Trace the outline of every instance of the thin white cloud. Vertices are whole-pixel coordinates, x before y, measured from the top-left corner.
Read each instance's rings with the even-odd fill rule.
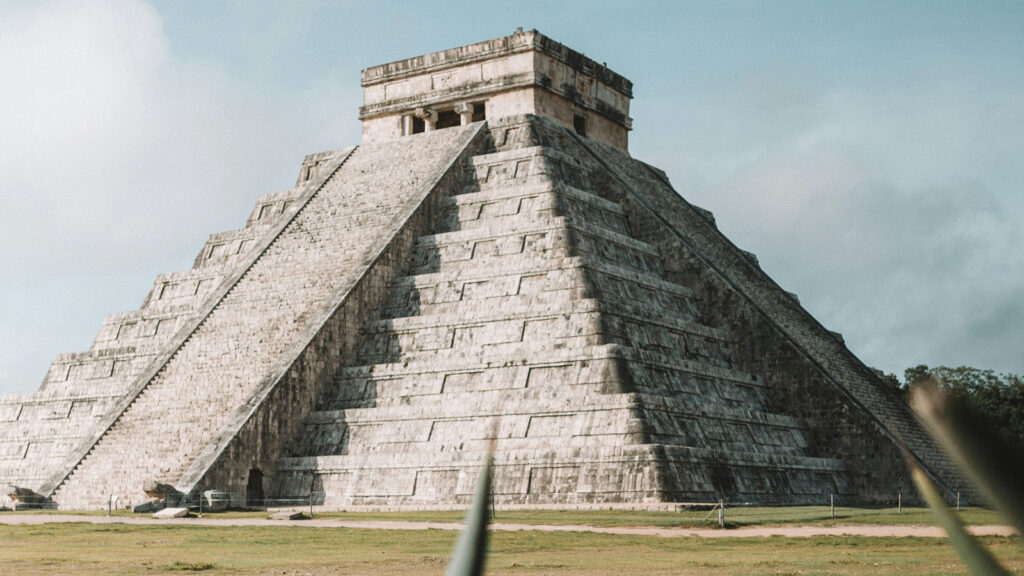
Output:
[[[853,36],[837,39],[835,71],[824,72],[803,55],[816,39],[789,44],[791,58],[780,63],[776,43],[724,43],[702,54],[678,30],[693,22],[662,20],[667,29],[648,37],[650,48],[619,53],[623,73],[638,81],[633,146],[635,156],[669,171],[678,189],[690,200],[714,210],[723,229],[742,247],[757,252],[766,269],[832,328],[841,331],[866,362],[897,372],[910,363],[965,363],[1024,373],[1024,321],[1021,222],[1023,218],[1024,94],[1007,50],[967,49],[968,40],[935,44],[968,59],[949,69],[931,55],[930,30],[915,30],[920,57],[891,68],[879,59],[877,75],[857,58],[863,21],[842,24]],[[104,314],[137,307],[156,273],[188,266],[207,234],[240,226],[256,195],[289,186],[302,154],[359,142],[357,69],[327,69],[341,60],[364,66],[379,62],[417,34],[393,34],[395,21],[372,6],[314,7],[226,8],[226,13],[192,26],[192,8],[162,7],[179,32],[176,45],[169,40],[159,13],[140,0],[64,1],[8,5],[0,0],[0,312],[0,392],[34,390],[54,353],[87,348]],[[619,26],[607,41],[636,49],[635,33]],[[701,45],[721,36],[722,22],[702,23]],[[466,30],[477,12],[460,12],[446,25]],[[203,49],[213,36],[229,45],[207,59]],[[567,37],[543,20],[533,24],[565,41]],[[421,27],[431,49],[449,46]],[[317,24],[333,18],[343,23],[343,32]],[[229,23],[240,25],[222,35],[213,32]]]
[[[727,218],[720,218],[722,227],[743,246],[757,252],[765,269],[787,288],[798,291],[805,306],[829,327],[844,333],[850,346],[866,360],[896,373],[913,363],[972,364],[1019,372],[1024,366],[1019,354],[1022,346],[1020,293],[1024,293],[1024,274],[1012,265],[1024,248],[1024,237],[1019,228],[1020,200],[1005,198],[981,183],[964,180],[912,191],[882,179],[849,154],[825,147],[810,154],[783,154],[760,161],[716,189],[714,195]]]
[[[656,102],[644,114],[667,120],[658,132],[643,135],[652,156],[638,155],[668,169],[683,196],[716,212],[720,226],[740,246],[757,253],[766,271],[788,289],[798,292],[804,305],[828,327],[843,332],[850,347],[869,363],[897,373],[913,363],[964,364],[1024,373],[1024,302],[1024,271],[1018,264],[1024,249],[1024,197],[1019,190],[1024,177],[1024,92],[994,80],[929,76],[898,84],[814,85],[798,74],[760,71],[737,75],[678,96],[683,102]]]
[[[146,3],[134,0],[56,1],[27,5],[0,5],[0,207],[0,312],[6,320],[0,333],[0,392],[35,390],[53,354],[88,348],[104,314],[138,307],[157,272],[189,267],[207,234],[242,226],[257,195],[291,186],[303,154],[357,140],[358,132],[336,120],[337,101],[359,101],[330,81],[312,84],[306,91],[262,90],[248,85],[211,62],[174,58],[159,15]]]

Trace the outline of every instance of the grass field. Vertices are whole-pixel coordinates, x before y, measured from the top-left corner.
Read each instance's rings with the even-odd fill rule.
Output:
[[[897,508],[860,508],[838,507],[832,520],[828,506],[795,506],[791,507],[727,507],[726,516],[727,524],[735,526],[768,526],[790,524],[825,526],[840,525],[893,525],[898,524],[935,525],[931,514],[926,508],[903,508],[901,515]],[[679,512],[616,510],[503,510],[498,508],[496,521],[511,523],[538,524],[577,524],[601,526],[713,527],[717,525],[717,512],[708,517],[708,509],[696,509]],[[461,522],[464,511],[410,511],[406,512],[317,512],[316,517],[358,520],[395,520],[445,522]],[[995,512],[980,508],[965,508],[958,515],[965,524],[999,524],[1003,522]],[[212,517],[266,517],[267,513],[262,511],[229,511],[208,515]],[[127,511],[114,511],[116,516],[132,516]],[[86,515],[106,515],[105,511],[80,513]],[[52,514],[52,510],[29,513]],[[62,511],[61,514],[76,514]]]
[[[237,574],[320,575],[337,574],[442,574],[457,532],[436,530],[404,531],[285,526],[273,527],[215,527],[69,523],[13,526],[0,525],[0,574],[34,575]],[[965,571],[944,539],[838,537],[733,539],[666,538],[578,533],[494,532],[491,543],[487,574],[553,574],[595,575],[652,574],[961,574]],[[989,537],[982,540],[1014,570],[1024,570],[1024,551],[1018,538]]]
[[[932,514],[925,508],[904,508],[901,515],[896,508],[837,508],[833,520],[828,507],[805,506],[801,507],[727,507],[725,516],[728,524],[734,526],[767,526],[793,524],[826,526],[839,525],[886,525],[905,524],[934,525]],[[564,511],[553,510],[498,510],[496,521],[511,523],[540,524],[582,524],[600,526],[712,527],[717,525],[717,512],[710,515],[707,509],[674,512],[615,510]],[[462,512],[401,512],[397,513],[346,512],[324,514],[323,516],[359,520],[461,521]],[[977,508],[960,511],[960,519],[967,524],[998,524],[1002,521],[994,511]]]
[[[217,574],[222,575],[443,574],[456,534],[453,530],[373,530],[310,527],[300,525],[211,527],[198,526],[52,523],[15,526],[0,525],[0,574],[41,575]],[[487,574],[572,574],[576,575],[677,574],[964,574],[963,567],[945,539],[848,537],[709,539],[528,531],[493,533]],[[731,525],[933,524],[928,511],[918,508],[894,509],[836,508],[836,519],[830,519],[828,507],[727,508],[726,517]],[[497,510],[498,522],[536,524],[584,524],[598,526],[711,526],[714,520],[703,521],[708,511],[658,512],[615,510]],[[462,512],[331,512],[317,516],[357,520],[461,521]],[[1024,549],[1019,538],[988,537],[982,540],[1013,570],[1024,571]],[[961,519],[970,524],[999,524],[996,514],[980,508],[961,511]],[[231,511],[209,517],[265,517],[267,512]]]

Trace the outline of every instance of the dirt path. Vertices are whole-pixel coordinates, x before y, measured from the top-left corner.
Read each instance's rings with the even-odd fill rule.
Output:
[[[606,534],[668,537],[732,538],[842,536],[891,537],[913,537],[934,538],[945,537],[945,533],[939,526],[899,525],[802,526],[796,525],[767,527],[755,526],[724,530],[699,528],[668,528],[648,526],[608,526],[521,524],[495,522],[490,529],[497,531],[539,531],[586,532]],[[186,518],[159,520],[148,517],[117,517],[70,515],[9,514],[4,512],[0,517],[0,524],[16,525],[64,522],[104,524],[115,523],[146,525],[152,524],[202,526],[295,526],[390,530],[462,530],[462,524],[451,522],[422,522],[373,520],[357,521],[338,519],[311,519],[292,521],[283,521],[260,518]],[[1015,534],[1010,526],[980,525],[967,528],[972,534],[1006,536]]]

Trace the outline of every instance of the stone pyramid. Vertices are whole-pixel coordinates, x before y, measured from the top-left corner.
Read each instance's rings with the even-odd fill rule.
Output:
[[[487,445],[495,442],[495,498],[499,503],[529,505],[735,501],[762,503],[820,503],[834,493],[847,502],[889,502],[897,492],[912,493],[900,447],[904,447],[947,490],[965,489],[956,471],[874,373],[760,269],[755,256],[739,249],[718,231],[710,213],[686,202],[674,191],[663,172],[628,156],[632,84],[621,76],[533,30],[364,70],[363,144],[306,157],[294,189],[262,196],[244,228],[211,236],[190,270],[159,276],[140,310],[107,317],[90,351],[57,356],[39,392],[0,398],[0,482],[20,486],[62,508],[105,507],[110,497],[141,503],[144,485],[157,480],[189,495],[212,488],[228,491],[236,502],[309,497],[322,506],[461,505],[468,500]]]

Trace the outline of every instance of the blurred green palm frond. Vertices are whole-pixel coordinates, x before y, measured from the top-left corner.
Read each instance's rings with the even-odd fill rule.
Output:
[[[973,484],[1019,534],[1024,533],[1024,448],[1005,435],[1001,435],[983,416],[966,404],[954,402],[941,382],[934,378],[925,378],[915,384],[911,392],[911,405],[940,446],[951,456]],[[912,458],[908,458],[913,479],[924,500],[928,503],[937,519],[946,530],[954,547],[973,574],[998,575],[1008,574],[978,541],[967,533],[959,521],[947,507],[938,489]]]
[[[483,574],[487,551],[487,543],[488,535],[487,528],[489,517],[488,505],[491,498],[491,484],[493,452],[493,446],[487,453],[472,501],[465,518],[465,526],[459,537],[447,572],[447,576],[478,576]]]

